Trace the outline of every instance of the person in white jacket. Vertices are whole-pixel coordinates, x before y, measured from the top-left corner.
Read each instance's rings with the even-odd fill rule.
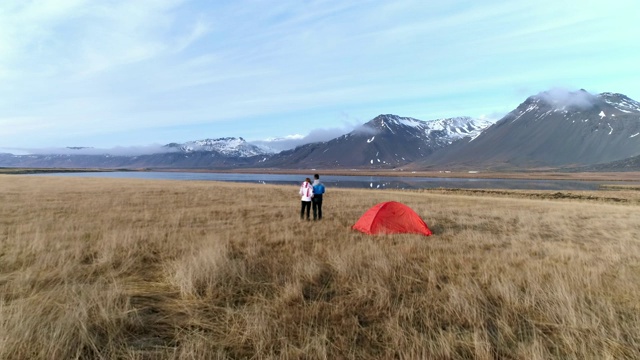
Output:
[[[306,211],[306,220],[310,220],[310,215],[311,203],[313,196],[313,187],[310,178],[306,178],[302,184],[300,188],[299,193],[301,197],[301,204],[300,219],[304,219],[305,209]]]

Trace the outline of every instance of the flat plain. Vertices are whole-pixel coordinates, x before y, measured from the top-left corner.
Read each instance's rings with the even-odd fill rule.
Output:
[[[297,186],[185,181],[39,177],[0,175],[0,359],[265,359],[551,359],[631,359],[640,357],[640,191],[636,188],[611,188],[592,192],[496,191],[443,189],[419,191],[393,190],[327,189],[323,221],[300,221]],[[349,228],[371,205],[388,200],[400,201],[415,210],[434,232],[434,236],[402,235],[367,236]]]

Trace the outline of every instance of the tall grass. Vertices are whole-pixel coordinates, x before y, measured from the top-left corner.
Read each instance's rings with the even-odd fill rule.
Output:
[[[615,359],[640,357],[640,204],[628,203],[483,194],[328,189],[322,222],[299,221],[297,188],[289,186],[195,182],[0,176],[0,359],[145,359],[316,358],[548,359],[552,358]],[[349,228],[368,207],[385,200],[403,201],[421,215],[436,235],[427,238],[414,235],[366,236]]]

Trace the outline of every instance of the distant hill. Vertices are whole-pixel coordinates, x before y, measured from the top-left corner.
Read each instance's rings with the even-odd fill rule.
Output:
[[[635,171],[640,171],[640,155],[616,161],[607,163],[585,166],[569,169],[571,171],[598,172],[612,172]]]
[[[247,167],[257,164],[272,155],[271,151],[256,146],[247,142],[242,138],[228,137],[223,138],[192,141],[184,143],[173,143],[165,145],[162,152],[144,155],[123,155],[95,154],[91,155],[83,154],[83,150],[91,149],[93,153],[97,150],[90,148],[66,148],[63,154],[47,154],[25,155],[0,154],[0,166],[15,167],[42,167],[71,168],[143,168],[147,167],[162,168],[214,168],[223,169]]]

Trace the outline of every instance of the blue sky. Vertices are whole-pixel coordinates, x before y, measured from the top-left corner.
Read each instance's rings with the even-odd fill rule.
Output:
[[[593,93],[616,91],[640,101],[640,55],[639,34],[640,2],[636,0],[436,1],[425,0],[353,1],[275,0],[271,1],[139,0],[3,0],[0,4],[0,151],[28,152],[32,149],[80,146],[131,148],[208,138],[241,136],[250,141],[296,134],[305,135],[309,141],[338,136],[384,112],[426,120],[457,116],[498,118],[532,95],[551,88],[584,89]]]

